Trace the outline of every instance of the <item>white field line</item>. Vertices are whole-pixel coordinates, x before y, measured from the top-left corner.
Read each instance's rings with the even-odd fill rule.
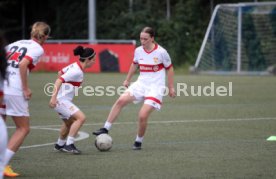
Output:
[[[27,146],[21,146],[20,149],[26,149],[30,148],[41,147],[46,146],[53,145],[56,143],[54,142],[51,143],[39,144]],[[84,140],[85,139],[89,137],[89,134],[85,132],[80,131],[79,130],[78,135],[75,140],[76,141]],[[59,131],[60,129],[49,128],[39,127],[30,127],[33,129],[48,130],[55,131]]]
[[[180,123],[186,123],[205,122],[224,122],[243,121],[251,121],[270,120],[276,120],[276,117],[262,117],[258,118],[243,118],[215,119],[207,119],[187,120],[182,120],[162,121],[150,121],[147,123],[152,124],[161,124]],[[44,126],[31,126],[32,129],[50,130],[54,131],[58,131],[60,130],[53,127],[60,127],[60,125],[46,125]],[[40,144],[39,144],[27,146],[21,146],[20,149],[25,149],[30,148],[41,147],[55,144],[55,142],[50,143]],[[89,137],[89,134],[85,132],[80,131],[78,136],[76,139],[76,141],[83,140]],[[138,122],[117,122],[113,124],[116,125],[124,125],[135,124]],[[83,125],[87,126],[92,126],[103,125],[104,122],[103,120],[103,123],[98,123],[86,124]],[[13,126],[8,126],[8,128],[16,128]]]
[[[276,120],[276,117],[261,117],[259,118],[240,118],[218,119],[205,119],[187,120],[180,120],[162,121],[148,121],[148,124],[162,124],[179,123],[188,123],[205,122],[223,122],[248,121],[252,121],[269,120]],[[60,127],[60,125],[47,125],[43,126],[33,126],[30,128],[49,128]],[[116,122],[112,124],[117,125],[122,125],[137,124],[136,120],[134,123],[134,121],[132,122]],[[89,123],[83,125],[85,126],[94,126],[103,125],[105,121],[101,122],[103,123]],[[13,126],[8,126],[8,128],[16,128]]]

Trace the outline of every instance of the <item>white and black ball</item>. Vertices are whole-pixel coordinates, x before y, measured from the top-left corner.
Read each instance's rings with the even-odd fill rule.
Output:
[[[113,142],[111,136],[107,134],[101,134],[97,136],[95,141],[95,145],[98,150],[101,151],[109,151],[112,147]]]

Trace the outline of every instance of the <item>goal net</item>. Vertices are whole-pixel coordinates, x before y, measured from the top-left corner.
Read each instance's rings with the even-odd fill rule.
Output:
[[[249,73],[264,74],[268,73],[268,69],[276,65],[276,2],[264,2],[262,3],[249,3],[227,4],[223,4],[217,5],[213,13],[202,44],[195,64],[195,70],[200,72],[220,74],[223,73],[251,74]]]

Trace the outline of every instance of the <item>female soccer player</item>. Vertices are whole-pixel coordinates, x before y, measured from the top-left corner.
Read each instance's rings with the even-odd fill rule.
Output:
[[[161,109],[162,101],[165,89],[165,82],[166,70],[168,77],[168,85],[169,93],[170,97],[175,97],[174,81],[173,79],[174,75],[174,71],[172,65],[170,57],[166,50],[155,42],[154,39],[155,33],[151,27],[145,27],[140,34],[140,38],[141,46],[136,49],[134,55],[134,60],[130,68],[126,79],[123,83],[124,86],[129,87],[124,94],[120,96],[113,106],[105,123],[103,128],[101,128],[95,132],[93,132],[94,135],[98,135],[103,133],[107,133],[111,128],[112,124],[116,119],[123,107],[132,102],[139,102],[143,101],[144,103],[141,108],[138,116],[139,122],[138,130],[136,138],[133,147],[134,150],[141,150],[142,143],[146,130],[148,118],[154,109],[159,110]],[[138,66],[140,70],[140,74],[137,81],[130,86],[129,85],[132,77],[136,70]]]
[[[16,128],[15,132],[11,136],[5,156],[5,163],[8,164],[10,160],[21,145],[28,134],[30,130],[28,102],[30,100],[32,93],[29,87],[28,78],[29,71],[38,63],[40,57],[43,55],[44,51],[42,45],[46,41],[50,34],[50,29],[49,25],[44,22],[37,22],[32,25],[31,35],[31,39],[27,40],[20,40],[10,44],[6,47],[8,64],[7,72],[8,74],[7,80],[5,80],[4,87],[4,102],[6,106],[5,115],[11,116],[15,124]],[[14,172],[13,172],[9,165],[5,167],[4,175],[13,177],[20,175]]]
[[[92,66],[95,62],[95,58],[96,52],[91,48],[83,48],[82,46],[78,46],[78,47],[74,49],[74,56],[80,56],[79,61],[81,62],[76,62],[64,68],[59,72],[59,76],[55,83],[55,91],[50,100],[49,106],[57,111],[63,121],[63,125],[61,127],[60,131],[60,135],[55,145],[55,149],[61,151],[67,152],[75,154],[79,154],[82,152],[76,148],[74,144],[75,137],[81,127],[85,121],[85,116],[83,112],[75,105],[72,102],[75,92],[75,88],[80,86],[83,80],[84,69]]]
[[[2,115],[0,115],[0,179],[4,178],[3,177],[3,173],[5,165],[5,163],[4,159],[7,146],[7,131],[5,123],[2,117]],[[7,65],[6,54],[4,46],[4,38],[1,33],[0,36],[0,104],[2,104],[3,96],[4,80],[6,76],[6,69]]]

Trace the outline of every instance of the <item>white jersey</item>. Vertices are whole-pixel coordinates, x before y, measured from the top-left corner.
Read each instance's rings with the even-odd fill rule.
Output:
[[[160,86],[165,86],[165,78],[166,74],[165,69],[169,69],[172,65],[170,56],[164,48],[157,44],[155,44],[155,48],[152,51],[148,52],[141,46],[136,48],[135,50],[133,63],[139,65],[140,73],[139,78],[138,76],[138,81],[143,83],[144,84],[154,84]]]
[[[67,66],[60,71],[63,74],[58,78],[61,79],[63,83],[58,93],[57,99],[60,100],[68,100],[72,101],[75,94],[75,92],[76,88],[80,86],[83,81],[83,75],[84,73],[82,68],[78,62],[76,62]]]
[[[33,40],[21,40],[10,44],[6,47],[8,63],[7,72],[8,77],[4,84],[4,88],[5,94],[20,96],[23,96],[22,84],[19,69],[19,65],[20,61],[24,58],[29,59],[30,63],[28,67],[29,71],[28,72],[33,68],[34,68],[39,61],[39,58],[43,55],[44,51],[41,45],[37,42]]]

